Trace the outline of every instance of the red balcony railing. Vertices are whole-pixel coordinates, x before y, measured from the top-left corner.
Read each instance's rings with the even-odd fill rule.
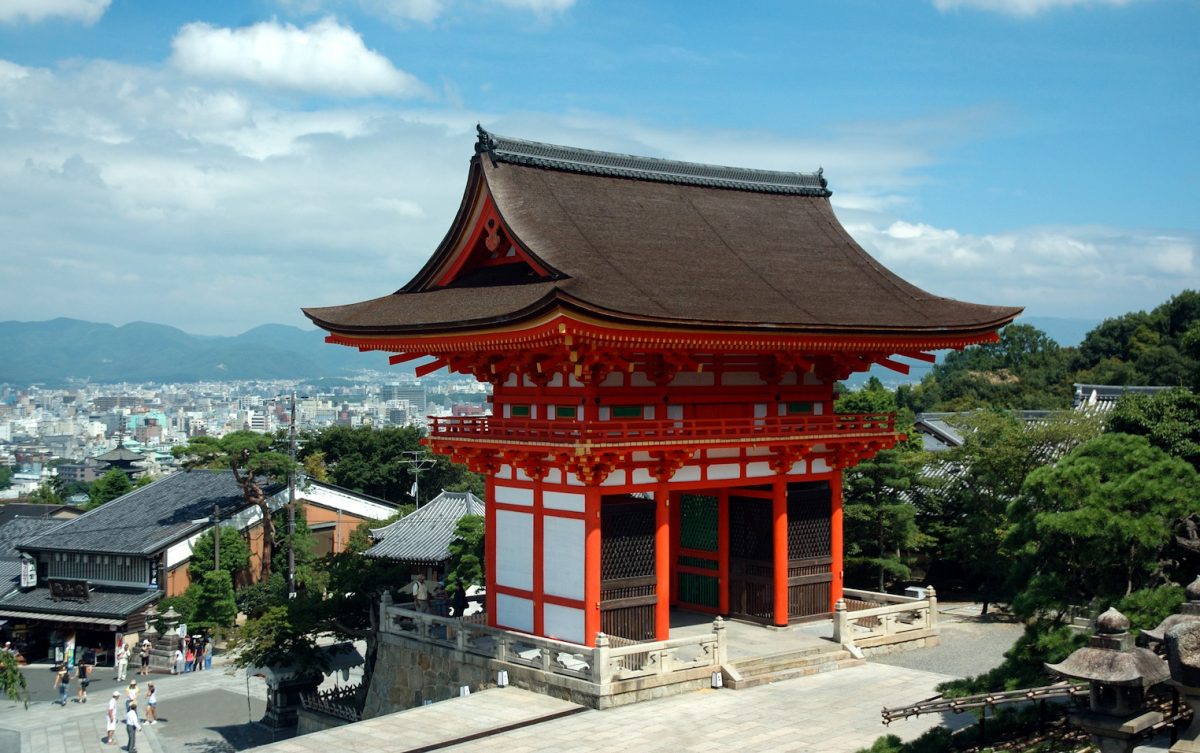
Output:
[[[894,415],[889,413],[869,414],[801,415],[774,417],[672,420],[624,420],[600,421],[508,419],[484,416],[458,417],[429,417],[430,438],[447,440],[466,439],[486,442],[556,444],[593,444],[724,442],[756,441],[779,437],[796,438],[811,437],[815,440],[835,440],[839,437],[893,436],[895,432]]]

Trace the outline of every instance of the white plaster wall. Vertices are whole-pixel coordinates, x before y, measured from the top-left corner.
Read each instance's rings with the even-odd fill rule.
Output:
[[[529,633],[533,632],[533,602],[527,599],[504,594],[497,594],[496,598],[497,610],[497,621],[502,625],[508,628]]]
[[[551,378],[547,385],[550,387],[563,387],[563,373],[555,373]]]
[[[698,466],[684,466],[677,471],[671,480],[680,482],[691,481],[699,481],[701,478],[701,468]]]
[[[626,470],[613,470],[605,479],[600,486],[615,486],[624,485],[626,482]]]
[[[773,474],[769,463],[765,462],[748,463],[746,473],[747,477],[758,477],[769,476]]]
[[[683,405],[669,405],[667,408],[667,418],[670,420],[683,420]]]
[[[751,372],[726,372],[722,374],[722,384],[730,386],[763,386],[766,384],[757,373]]]
[[[528,488],[515,487],[496,484],[494,492],[496,502],[501,503],[526,506],[533,506],[533,490]]]
[[[712,480],[721,479],[731,479],[740,477],[740,466],[737,464],[721,464],[709,466],[707,473],[707,478]]]
[[[502,510],[497,510],[496,515],[497,561],[496,581],[498,585],[525,590],[532,590],[533,548],[533,518],[531,514]]]
[[[545,604],[543,608],[543,628],[548,637],[579,644],[584,642],[584,610],[551,604]]]
[[[679,372],[671,382],[672,386],[713,386],[715,382],[713,372],[700,372],[688,371],[686,372]]]
[[[545,593],[563,597],[582,600],[584,595],[585,528],[583,520],[545,516],[543,520],[543,589]]]
[[[706,451],[708,459],[732,458],[736,458],[740,456],[740,450],[737,448],[714,448]]]
[[[585,508],[585,495],[579,493],[545,490],[543,493],[543,507],[550,509],[566,510],[578,512],[583,512]]]
[[[817,458],[812,461],[810,473],[820,473],[827,472],[831,470],[829,466],[824,458]]]

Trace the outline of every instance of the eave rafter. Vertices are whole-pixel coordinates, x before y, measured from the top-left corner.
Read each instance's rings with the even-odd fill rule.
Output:
[[[560,468],[577,479],[581,484],[591,486],[603,484],[611,474],[619,470],[628,473],[642,468],[659,483],[668,483],[684,465],[696,462],[698,448],[685,445],[639,453],[643,448],[594,448],[575,446],[558,448],[487,445],[480,443],[458,443],[434,437],[423,440],[435,452],[441,454],[477,473],[493,475],[506,465],[518,470],[532,480],[543,480],[552,469]],[[845,468],[872,457],[880,451],[894,447],[903,435],[891,435],[820,442],[771,442],[768,463],[775,473],[788,474],[797,462],[823,459],[832,471]],[[648,455],[649,459],[634,459],[639,454]]]
[[[555,374],[565,374],[585,384],[597,383],[614,371],[641,371],[658,384],[668,384],[678,373],[707,371],[722,363],[745,363],[750,370],[757,370],[766,382],[776,384],[789,372],[815,372],[823,379],[840,380],[877,364],[907,374],[908,364],[895,360],[895,356],[933,363],[932,351],[997,341],[996,332],[941,335],[834,335],[793,333],[664,331],[603,326],[559,315],[537,325],[518,329],[502,329],[459,335],[394,337],[330,334],[325,341],[355,347],[363,351],[385,351],[397,353],[389,359],[394,365],[428,357],[433,360],[415,367],[419,377],[442,368],[497,384],[514,374],[526,376],[535,384],[544,384]]]

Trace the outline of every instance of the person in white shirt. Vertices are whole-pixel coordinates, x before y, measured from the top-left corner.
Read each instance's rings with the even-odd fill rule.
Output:
[[[119,682],[125,682],[129,656],[129,652],[123,640],[117,647],[115,655],[115,663],[117,675],[116,680]]]
[[[106,743],[109,745],[115,745],[115,731],[117,722],[119,691],[114,690],[109,700],[106,715],[106,728],[107,736]]]
[[[126,714],[125,722],[128,736],[128,742],[127,749],[128,753],[136,753],[136,733],[141,730],[141,724],[138,718],[137,707],[137,703],[131,703]]]
[[[184,673],[185,657],[182,649],[177,647],[174,653],[172,671],[173,674],[180,674]]]
[[[157,695],[155,686],[152,682],[148,684],[146,700],[146,711],[145,720],[148,724],[153,725],[157,723]]]

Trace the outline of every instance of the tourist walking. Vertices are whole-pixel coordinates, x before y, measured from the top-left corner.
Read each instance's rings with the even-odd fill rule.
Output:
[[[67,702],[67,698],[70,681],[70,674],[64,663],[56,674],[53,686],[58,692],[58,702],[60,706],[65,707]]]
[[[184,668],[185,656],[181,647],[177,646],[173,657],[172,672],[174,674],[183,674]]]
[[[193,664],[192,671],[197,672],[203,670],[203,662],[204,644],[203,640],[200,636],[196,636],[193,640],[194,645],[193,650]]]
[[[129,658],[129,651],[123,639],[118,645],[116,649],[115,658],[116,680],[119,682],[125,682]]]
[[[417,611],[428,613],[430,610],[430,594],[429,589],[425,582],[425,574],[418,574],[415,579],[412,585],[412,591],[414,598],[414,606]]]
[[[139,675],[149,676],[150,661],[152,646],[148,639],[144,639],[140,646],[140,664]]]
[[[116,744],[115,737],[115,733],[118,711],[118,703],[120,696],[120,691],[114,689],[109,700],[106,713],[106,734],[107,732],[106,744],[111,745]]]
[[[157,723],[157,700],[156,689],[154,683],[150,682],[147,687],[146,706],[146,712],[145,721],[152,725]]]
[[[207,671],[212,669],[213,655],[213,642],[211,636],[206,636],[204,642],[204,667]]]
[[[79,687],[76,700],[79,703],[87,703],[87,690],[90,683],[90,674],[92,665],[88,663],[88,656],[86,653],[83,663],[78,664],[76,668]]]
[[[136,733],[141,730],[141,725],[138,718],[137,711],[137,703],[132,703],[126,713],[125,722],[127,730],[128,740],[128,744],[127,749],[128,753],[136,753]]]
[[[131,681],[126,691],[126,711],[132,706],[136,706],[139,693],[139,689],[136,681]]]

